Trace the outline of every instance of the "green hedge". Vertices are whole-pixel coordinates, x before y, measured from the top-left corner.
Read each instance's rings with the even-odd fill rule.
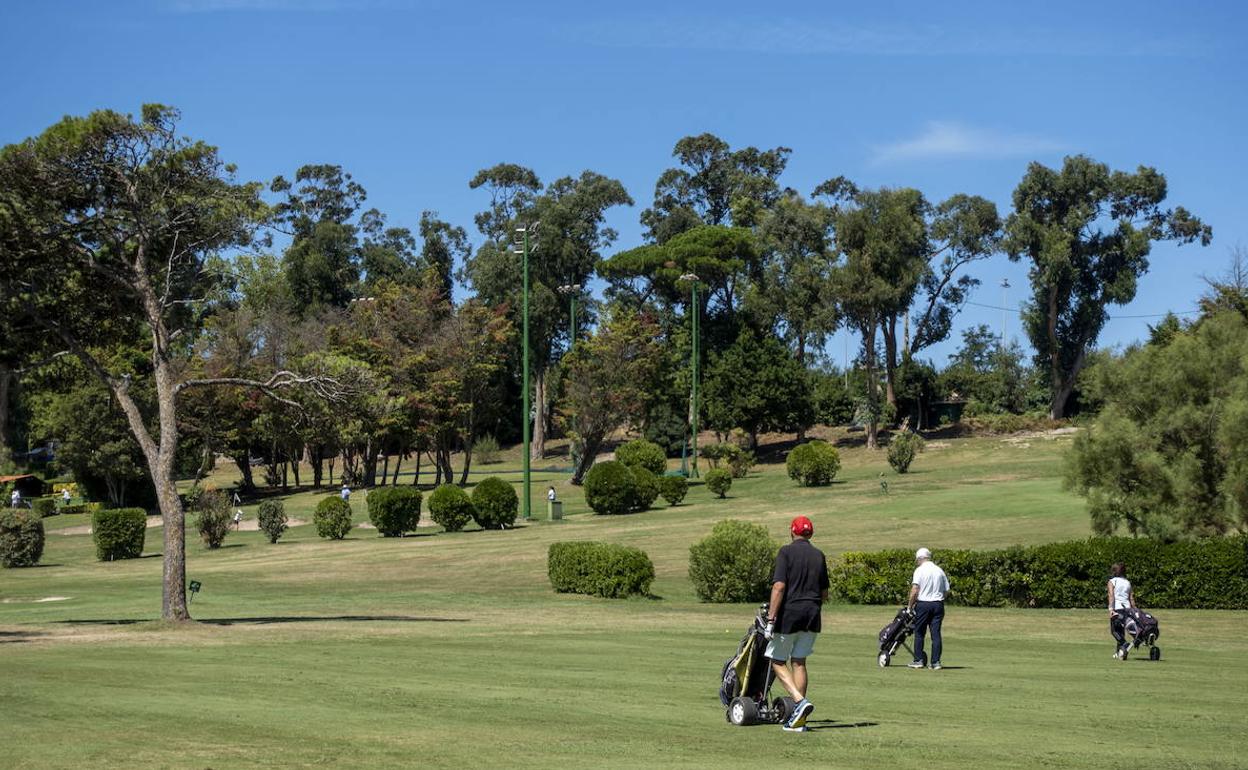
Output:
[[[688,483],[686,478],[682,476],[663,476],[658,479],[660,492],[664,500],[671,506],[677,506],[686,496],[688,489]]]
[[[518,515],[519,497],[511,484],[495,475],[481,480],[474,488],[471,494],[472,512],[473,518],[482,529],[502,529],[513,525]]]
[[[431,518],[447,532],[459,532],[474,516],[475,510],[470,497],[462,488],[449,482],[438,487],[430,494],[429,507]]]
[[[637,511],[638,493],[635,477],[629,467],[618,461],[605,461],[594,465],[586,475],[584,482],[584,493],[586,502],[595,513],[603,515],[619,515]]]
[[[323,498],[316,506],[313,517],[316,530],[318,537],[336,540],[344,539],[353,526],[352,513],[349,503],[338,496],[334,495]]]
[[[657,444],[644,439],[637,439],[624,443],[615,450],[615,460],[631,467],[639,467],[644,468],[657,476],[666,472],[667,460],[665,451]]]
[[[763,526],[735,520],[725,520],[716,523],[708,536],[691,547],[688,574],[698,596],[703,602],[746,602],[765,601],[769,596],[774,563],[779,546]]]
[[[95,511],[92,518],[92,529],[97,559],[104,561],[134,558],[141,556],[145,540],[147,518],[145,510],[138,508],[121,508]]]
[[[269,539],[271,544],[275,544],[288,528],[288,518],[284,510],[283,501],[270,499],[261,502],[258,508],[258,521],[259,529],[264,532]]]
[[[794,448],[786,457],[786,469],[790,478],[807,487],[824,486],[831,484],[840,468],[839,452],[832,446],[821,440],[812,440]]]
[[[707,489],[720,498],[724,498],[731,487],[733,478],[730,471],[722,468],[716,468],[708,471],[704,477],[704,483]]]
[[[74,514],[78,514],[91,513],[98,509],[98,504],[86,503],[81,503],[77,504],[70,504],[61,506],[59,510],[61,514],[69,515]]]
[[[405,533],[416,529],[420,518],[422,498],[420,491],[410,486],[379,487],[370,491],[367,497],[367,508],[370,521],[382,537],[400,537]]]
[[[950,603],[968,606],[1006,606],[1056,608],[1103,608],[1110,564],[1123,561],[1142,607],[1210,609],[1248,609],[1248,536],[1239,536],[1169,544],[1154,540],[1126,538],[1101,538],[991,551],[937,550],[934,559],[947,573],[951,586]],[[891,550],[870,553],[850,552],[831,570],[832,594],[855,604],[902,604],[907,599],[914,562],[911,550]]]
[[[0,565],[6,568],[34,566],[41,559],[45,542],[45,531],[41,516],[32,510],[12,509],[2,509],[0,513]]]
[[[52,497],[34,498],[31,502],[31,506],[34,512],[42,518],[44,518],[56,515],[60,512],[57,507],[57,500]]]
[[[634,594],[647,596],[655,574],[652,562],[644,552],[635,548],[599,542],[552,542],[548,554],[548,575],[552,586],[556,592],[584,594],[608,598],[619,598]]]

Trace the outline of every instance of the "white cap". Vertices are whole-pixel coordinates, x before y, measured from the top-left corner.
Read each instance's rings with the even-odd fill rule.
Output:
[[[920,547],[915,553],[915,559],[931,559],[932,554],[930,550],[925,547]]]

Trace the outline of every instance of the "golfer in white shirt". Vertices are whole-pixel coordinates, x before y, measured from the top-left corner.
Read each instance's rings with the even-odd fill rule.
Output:
[[[920,669],[927,665],[927,658],[924,648],[926,634],[930,627],[932,641],[932,653],[930,665],[931,670],[940,670],[942,649],[941,625],[944,617],[944,602],[949,590],[949,583],[944,571],[933,562],[930,550],[924,547],[917,550],[915,555],[916,563],[907,608],[915,614],[914,648],[915,660],[908,667]]]

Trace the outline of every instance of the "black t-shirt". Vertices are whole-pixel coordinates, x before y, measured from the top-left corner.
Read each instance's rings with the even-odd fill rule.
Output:
[[[776,615],[776,632],[783,634],[804,631],[821,632],[821,593],[830,586],[825,556],[805,538],[798,538],[779,549],[772,582],[783,582],[785,587],[781,605]]]

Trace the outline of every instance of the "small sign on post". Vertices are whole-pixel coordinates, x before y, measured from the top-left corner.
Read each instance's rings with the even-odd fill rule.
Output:
[[[194,597],[201,590],[201,582],[193,579],[189,584],[190,597],[187,602],[189,603],[193,602]]]

